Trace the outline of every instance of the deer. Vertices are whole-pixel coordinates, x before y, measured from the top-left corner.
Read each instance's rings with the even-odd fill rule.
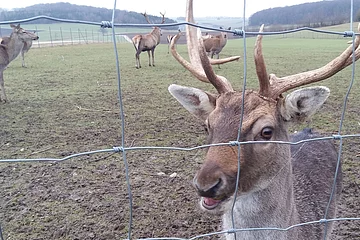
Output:
[[[322,135],[311,129],[306,129],[294,134],[289,133],[289,126],[302,122],[317,112],[329,97],[330,89],[324,86],[302,86],[328,79],[352,63],[353,53],[352,48],[356,49],[354,59],[358,60],[360,56],[359,44],[360,40],[358,35],[352,46],[348,46],[344,52],[320,68],[283,77],[278,77],[274,74],[268,74],[262,49],[262,34],[265,25],[262,25],[255,42],[254,55],[256,73],[259,83],[259,89],[234,90],[229,80],[215,73],[207,56],[202,38],[195,27],[187,25],[186,29],[189,62],[177,52],[175,45],[179,36],[174,37],[170,46],[172,55],[179,63],[200,81],[212,84],[217,91],[216,95],[196,88],[172,84],[167,88],[171,95],[189,112],[206,125],[208,146],[201,166],[194,176],[192,185],[200,197],[199,206],[207,213],[222,214],[222,226],[226,239],[269,240],[287,240],[330,239],[333,226],[331,221],[294,227],[286,231],[274,230],[254,230],[266,227],[285,229],[296,224],[336,217],[337,201],[339,200],[342,188],[342,171],[335,143],[331,140],[300,142],[304,140],[317,138]],[[187,0],[186,21],[194,24],[192,0]],[[284,93],[298,87],[302,87],[289,93],[285,97]],[[335,195],[329,201],[333,186]],[[279,141],[290,143],[282,145]],[[247,231],[250,227],[254,231]],[[217,143],[230,143],[224,145]]]
[[[154,61],[154,52],[156,47],[160,42],[160,38],[162,34],[160,27],[154,27],[152,31],[150,33],[143,35],[137,35],[132,38],[132,41],[136,51],[135,57],[136,59],[136,67],[137,69],[141,68],[141,65],[139,56],[141,52],[147,51],[149,59],[149,66],[155,66]],[[151,24],[149,20],[148,16],[145,11],[145,13],[142,13],[148,23]],[[159,13],[162,15],[162,19],[161,23],[162,25],[165,21],[165,14]],[[152,59],[152,64],[150,58],[150,53],[151,51]]]
[[[218,35],[212,35],[208,34],[203,37],[204,44],[206,52],[207,52],[212,59],[214,56],[215,55],[218,60],[219,58],[219,54],[227,43],[227,33],[225,32],[220,32],[220,34]],[[231,27],[230,27],[226,30],[231,30]],[[223,29],[221,26],[220,29]]]
[[[171,41],[175,35],[167,35],[168,50],[168,55],[169,53],[170,45]],[[179,30],[178,28],[178,32],[181,32],[180,28]]]
[[[18,56],[20,52],[23,48],[23,42],[31,40],[37,40],[39,37],[34,33],[25,30],[25,29],[21,28],[19,24],[15,26],[14,24],[10,24],[11,29],[12,27],[12,32],[10,36],[10,40],[6,45],[2,44],[0,44],[0,102],[8,102],[5,92],[3,73],[6,68],[9,64],[12,61]]]
[[[26,68],[24,57],[25,53],[27,53],[32,46],[33,39],[32,41],[32,39],[28,39],[30,40],[23,41],[23,46],[21,50],[22,62],[22,67]],[[2,44],[7,45],[10,41],[10,37],[8,36],[6,36],[2,38],[1,43]],[[35,35],[35,32],[34,33]]]

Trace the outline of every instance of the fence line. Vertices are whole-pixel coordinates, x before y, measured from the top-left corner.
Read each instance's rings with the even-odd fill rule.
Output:
[[[170,147],[126,147],[124,134],[125,126],[121,84],[120,69],[117,47],[117,42],[115,31],[115,27],[146,27],[161,26],[158,24],[114,24],[114,17],[116,6],[116,0],[114,0],[114,8],[111,22],[105,21],[98,23],[85,21],[61,19],[45,16],[39,16],[31,18],[11,21],[2,21],[0,24],[18,23],[27,22],[39,19],[48,19],[56,21],[72,23],[80,23],[92,25],[97,25],[104,28],[112,28],[112,40],[114,47],[117,72],[118,92],[119,96],[122,143],[121,146],[115,147],[111,149],[104,149],[70,155],[63,158],[12,159],[0,159],[0,163],[11,162],[30,162],[37,161],[41,162],[50,161],[62,161],[86,155],[101,153],[122,153],[125,167],[127,186],[129,195],[130,213],[128,238],[131,239],[132,221],[132,203],[131,190],[128,165],[126,158],[126,152],[134,150],[165,150],[188,151],[215,146],[239,146],[249,144],[257,144],[270,143],[294,145],[312,141],[330,140],[328,139],[340,140],[338,158],[338,165],[340,162],[340,158],[342,154],[343,138],[360,138],[360,134],[342,135],[343,121],[345,117],[347,99],[350,93],[354,82],[355,68],[355,54],[352,55],[353,59],[351,81],[344,100],[341,118],[339,126],[338,134],[331,136],[319,138],[309,139],[297,142],[275,141],[258,141],[240,142],[241,129],[243,113],[239,125],[239,132],[237,140],[226,143],[211,144],[198,146],[190,148]],[[246,87],[246,37],[258,35],[281,35],[306,31],[329,34],[339,36],[350,37],[354,40],[356,35],[360,35],[352,30],[352,16],[351,19],[351,26],[349,31],[341,32],[321,30],[312,28],[305,27],[292,30],[273,32],[247,32],[245,29],[245,17],[243,29],[227,30],[222,31],[242,36],[244,40],[244,91]],[[215,232],[196,236],[189,239],[195,239],[213,235],[234,233],[240,231],[265,231],[269,230],[286,231],[301,226],[318,223],[325,224],[329,222],[337,221],[360,220],[360,218],[343,218],[327,219],[327,214],[325,214],[324,219],[320,219],[315,221],[301,223],[284,228],[257,228],[235,229],[233,220],[233,228],[225,231]],[[162,27],[167,27],[184,25],[188,25],[204,29],[220,31],[219,29],[186,22],[169,24],[161,24]],[[84,36],[78,28],[78,42],[81,39],[87,39],[87,31]],[[182,238],[175,238],[145,238],[148,239],[184,239]],[[1,224],[0,226],[0,239],[3,239]],[[71,29],[70,28],[71,38],[71,44],[74,43]],[[50,41],[51,45],[54,43],[52,39],[50,28]],[[353,1],[351,1],[351,17],[353,10]],[[334,191],[336,180],[335,176],[332,191]],[[238,177],[240,173],[240,164],[238,164]],[[129,38],[125,36],[125,41],[128,42]],[[329,200],[330,204],[332,197],[332,193]],[[64,31],[60,30],[62,37]],[[356,52],[353,45],[353,53]],[[61,36],[62,45],[64,40]],[[244,0],[244,7],[247,2]],[[241,160],[239,155],[238,161]]]

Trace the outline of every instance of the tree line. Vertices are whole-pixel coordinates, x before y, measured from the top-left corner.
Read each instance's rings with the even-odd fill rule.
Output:
[[[6,21],[22,19],[29,18],[41,15],[44,15],[52,17],[72,20],[76,20],[96,22],[107,21],[111,21],[112,17],[113,10],[110,9],[87,6],[76,5],[62,2],[63,3],[42,4],[38,4],[24,8],[19,8],[9,11],[3,10],[5,9],[0,9],[0,21]],[[131,11],[120,10],[116,10],[115,15],[115,23],[130,24],[145,24],[147,23],[143,15],[139,13]],[[159,16],[148,15],[150,22],[155,23],[161,23],[162,17],[159,11]],[[41,24],[42,23],[53,23],[53,21],[45,19],[40,19],[31,23]],[[174,23],[175,21],[166,17],[165,23]]]
[[[350,19],[351,0],[340,0],[326,1],[324,0],[319,2],[307,3],[292,6],[271,8],[254,13],[249,19],[249,26],[258,26],[262,24],[268,25],[298,25],[312,27],[320,27],[348,23]],[[354,21],[360,21],[360,0],[353,0],[354,4],[354,12],[353,17]]]

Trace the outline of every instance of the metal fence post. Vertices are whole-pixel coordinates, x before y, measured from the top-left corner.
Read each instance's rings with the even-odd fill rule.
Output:
[[[73,46],[73,40],[71,27],[70,30],[71,43]]]
[[[51,29],[49,25],[49,32],[51,45],[53,48],[53,43],[52,38]]]
[[[64,44],[63,37],[62,28],[60,26],[60,31],[62,43],[63,46]]]

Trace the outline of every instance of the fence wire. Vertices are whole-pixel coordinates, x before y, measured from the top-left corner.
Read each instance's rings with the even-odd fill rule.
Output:
[[[66,156],[62,158],[36,158],[14,159],[0,159],[0,163],[19,162],[59,162],[83,156],[104,153],[121,153],[124,161],[127,189],[129,197],[129,206],[130,210],[128,239],[132,239],[132,228],[133,214],[132,197],[129,173],[129,169],[126,154],[129,151],[154,150],[191,151],[212,147],[221,146],[238,146],[238,169],[236,186],[236,190],[232,207],[232,229],[199,235],[186,239],[197,239],[216,235],[227,234],[233,234],[236,240],[235,232],[248,231],[288,231],[291,229],[307,225],[316,224],[325,224],[325,234],[324,239],[326,239],[326,227],[328,222],[360,220],[360,217],[354,218],[341,218],[327,219],[328,210],[335,191],[336,177],[338,174],[341,159],[343,144],[343,139],[352,138],[360,138],[360,134],[341,135],[344,122],[348,99],[355,79],[355,48],[353,44],[351,80],[348,89],[344,98],[338,133],[335,135],[303,140],[297,142],[277,141],[251,141],[243,142],[239,141],[241,134],[241,128],[243,119],[243,111],[240,118],[237,140],[224,143],[210,144],[202,145],[188,148],[176,147],[156,147],[152,146],[142,147],[126,147],[125,142],[125,127],[121,77],[121,73],[116,40],[115,27],[169,27],[187,25],[204,29],[218,31],[220,29],[187,22],[182,22],[167,24],[120,24],[114,23],[116,4],[117,0],[114,0],[113,12],[111,21],[93,22],[87,21],[63,19],[46,16],[38,16],[30,18],[10,21],[0,21],[0,25],[5,24],[30,22],[35,20],[44,19],[67,23],[78,23],[99,26],[103,28],[112,28],[112,36],[114,48],[117,73],[119,108],[119,116],[121,123],[121,146],[117,146],[109,149],[103,149],[78,153]],[[284,228],[269,227],[236,229],[234,222],[234,209],[241,170],[240,167],[240,146],[250,144],[262,144],[267,143],[295,145],[313,141],[323,141],[326,140],[339,140],[339,145],[337,167],[333,183],[332,190],[323,219],[307,222],[297,224]],[[242,104],[244,104],[245,93],[247,82],[247,59],[246,42],[247,36],[264,35],[278,35],[306,31],[335,35],[346,37],[351,37],[354,42],[356,36],[360,34],[353,31],[353,0],[351,0],[350,13],[350,30],[342,32],[303,27],[291,30],[268,32],[256,32],[246,31],[245,21],[246,11],[246,0],[243,3],[243,25],[242,29],[227,30],[223,29],[219,31],[222,31],[243,37],[244,61],[244,74]],[[184,239],[186,238],[165,237],[161,238],[141,238],[150,240],[161,239]],[[0,222],[0,240],[4,240],[2,230]]]

